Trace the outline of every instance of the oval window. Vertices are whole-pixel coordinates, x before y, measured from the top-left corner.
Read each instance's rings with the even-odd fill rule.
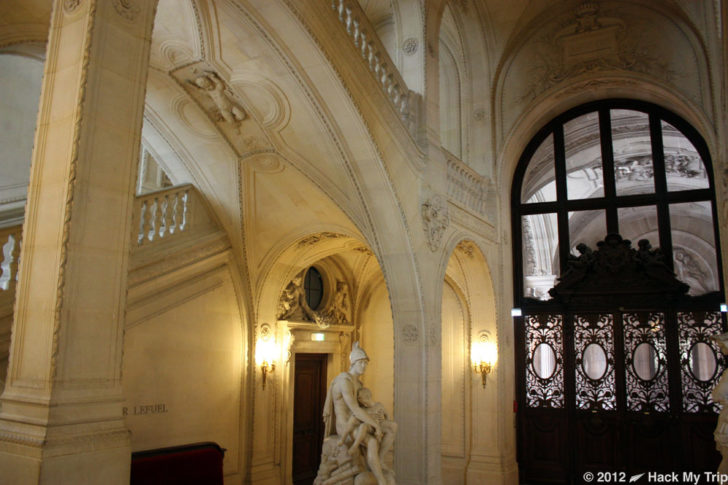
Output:
[[[651,343],[643,342],[634,349],[632,359],[632,363],[634,371],[639,378],[646,381],[652,380],[657,374],[659,370],[659,359],[658,354],[655,348]]]
[[[598,380],[603,377],[607,369],[607,357],[603,348],[598,343],[592,343],[587,346],[583,352],[582,361],[583,372],[592,380]]]
[[[305,275],[304,282],[305,299],[307,304],[311,310],[317,310],[319,307],[323,298],[323,280],[320,272],[313,266],[308,269]]]
[[[534,371],[539,378],[544,379],[549,379],[555,371],[556,367],[556,356],[552,347],[546,343],[540,343],[535,349],[533,353],[533,359],[532,363]]]
[[[695,379],[704,382],[708,381],[712,379],[717,369],[717,362],[715,354],[712,348],[704,342],[697,342],[692,347],[689,354],[689,360],[690,370]]]

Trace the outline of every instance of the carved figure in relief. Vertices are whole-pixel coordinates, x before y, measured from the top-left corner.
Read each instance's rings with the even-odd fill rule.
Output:
[[[208,71],[194,79],[194,85],[204,92],[214,103],[218,111],[218,121],[224,121],[234,126],[238,134],[239,132],[239,123],[247,118],[246,112],[233,100],[233,96],[220,78],[215,72]]]
[[[295,276],[284,289],[279,300],[277,312],[277,318],[280,320],[294,319],[298,318],[302,319],[306,319],[310,321],[315,321],[315,316],[308,306],[305,301],[305,294],[303,281],[305,270]]]
[[[359,391],[363,388],[359,378],[365,372],[369,359],[365,351],[355,342],[349,357],[350,367],[348,371],[340,374],[333,380],[327,393],[323,415],[325,426],[322,465],[314,485],[340,484],[345,485],[395,485],[394,474],[383,465],[383,458],[392,446],[396,432],[396,424],[388,420],[385,412],[364,393],[362,397],[371,407],[371,415],[368,407],[359,404]],[[360,444],[355,446],[354,442],[359,438],[357,429],[356,436],[352,436],[353,427],[357,426],[356,422],[366,425],[366,432],[362,432]],[[383,415],[381,423],[376,418]],[[362,457],[362,450],[367,453]]]
[[[449,213],[447,203],[441,196],[434,196],[422,205],[421,209],[427,241],[429,246],[432,251],[437,251],[440,245],[441,240],[450,222]]]
[[[720,452],[723,457],[717,471],[723,474],[728,474],[728,372],[724,371],[718,383],[712,392],[712,397],[714,401],[720,403],[722,407],[714,433],[714,437],[716,442],[716,449]],[[728,332],[713,337],[714,341],[719,345],[721,351],[724,355],[728,355]]]
[[[348,286],[345,281],[337,280],[336,285],[336,292],[335,292],[333,305],[330,311],[330,317],[333,323],[340,325],[346,325],[350,324],[349,317],[349,309],[350,307]]]

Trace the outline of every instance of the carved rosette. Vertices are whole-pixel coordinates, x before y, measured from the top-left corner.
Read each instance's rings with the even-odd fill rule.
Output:
[[[422,217],[424,225],[424,229],[427,239],[428,245],[433,253],[439,249],[443,236],[450,222],[449,212],[447,202],[443,197],[437,195],[432,197],[421,206]]]

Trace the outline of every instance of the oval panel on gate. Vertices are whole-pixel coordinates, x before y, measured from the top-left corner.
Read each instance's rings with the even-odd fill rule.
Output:
[[[706,382],[712,379],[717,369],[717,361],[714,350],[705,342],[696,342],[691,348],[689,354],[689,361],[690,371],[695,378],[700,381]]]
[[[539,378],[544,379],[548,379],[552,376],[556,369],[556,356],[552,347],[547,343],[540,343],[534,350],[532,363],[534,371]]]
[[[656,349],[650,342],[643,342],[634,349],[632,357],[632,363],[634,371],[639,378],[645,381],[650,381],[656,376],[659,370],[659,357]]]
[[[608,364],[607,363],[607,357],[603,347],[596,343],[591,343],[584,349],[582,357],[582,367],[585,373],[590,379],[597,380],[601,379],[606,372]]]

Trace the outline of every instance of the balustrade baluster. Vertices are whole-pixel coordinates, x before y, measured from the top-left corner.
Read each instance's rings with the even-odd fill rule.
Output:
[[[138,238],[138,244],[141,245],[148,241],[148,235],[150,234],[151,228],[150,222],[151,216],[151,207],[148,199],[142,201],[140,220],[140,232]]]
[[[344,4],[344,0],[339,0],[338,11],[339,16],[339,20],[342,22],[344,22],[344,10],[345,6]]]
[[[352,33],[352,19],[353,21],[351,7],[347,6],[345,9],[346,16],[345,23],[347,34],[351,35]]]
[[[162,232],[161,237],[168,236],[172,233],[171,227],[172,225],[172,202],[170,198],[170,194],[165,194],[164,198],[163,209],[163,228]]]
[[[388,76],[388,70],[387,72],[388,67],[386,63],[383,63],[381,71],[380,78],[379,80],[386,92],[386,84]]]
[[[355,46],[359,47],[360,35],[360,24],[358,19],[354,19],[353,22],[354,31],[353,32],[353,38]]]
[[[159,238],[157,236],[161,223],[161,204],[158,197],[154,197],[153,208],[154,208],[152,218],[152,227],[149,236],[149,240],[153,241]]]
[[[22,238],[22,234],[21,230],[19,230],[12,234],[13,244],[11,249],[9,265],[9,276],[10,278],[8,288],[10,291],[14,290],[17,284],[20,254]]]
[[[185,230],[187,227],[190,215],[189,200],[189,190],[185,188],[182,198],[183,203],[182,220],[180,227],[180,230]]]
[[[180,193],[176,192],[171,195],[171,207],[169,211],[170,228],[169,231],[172,235],[178,232],[178,225],[177,214],[179,202],[179,194]]]

